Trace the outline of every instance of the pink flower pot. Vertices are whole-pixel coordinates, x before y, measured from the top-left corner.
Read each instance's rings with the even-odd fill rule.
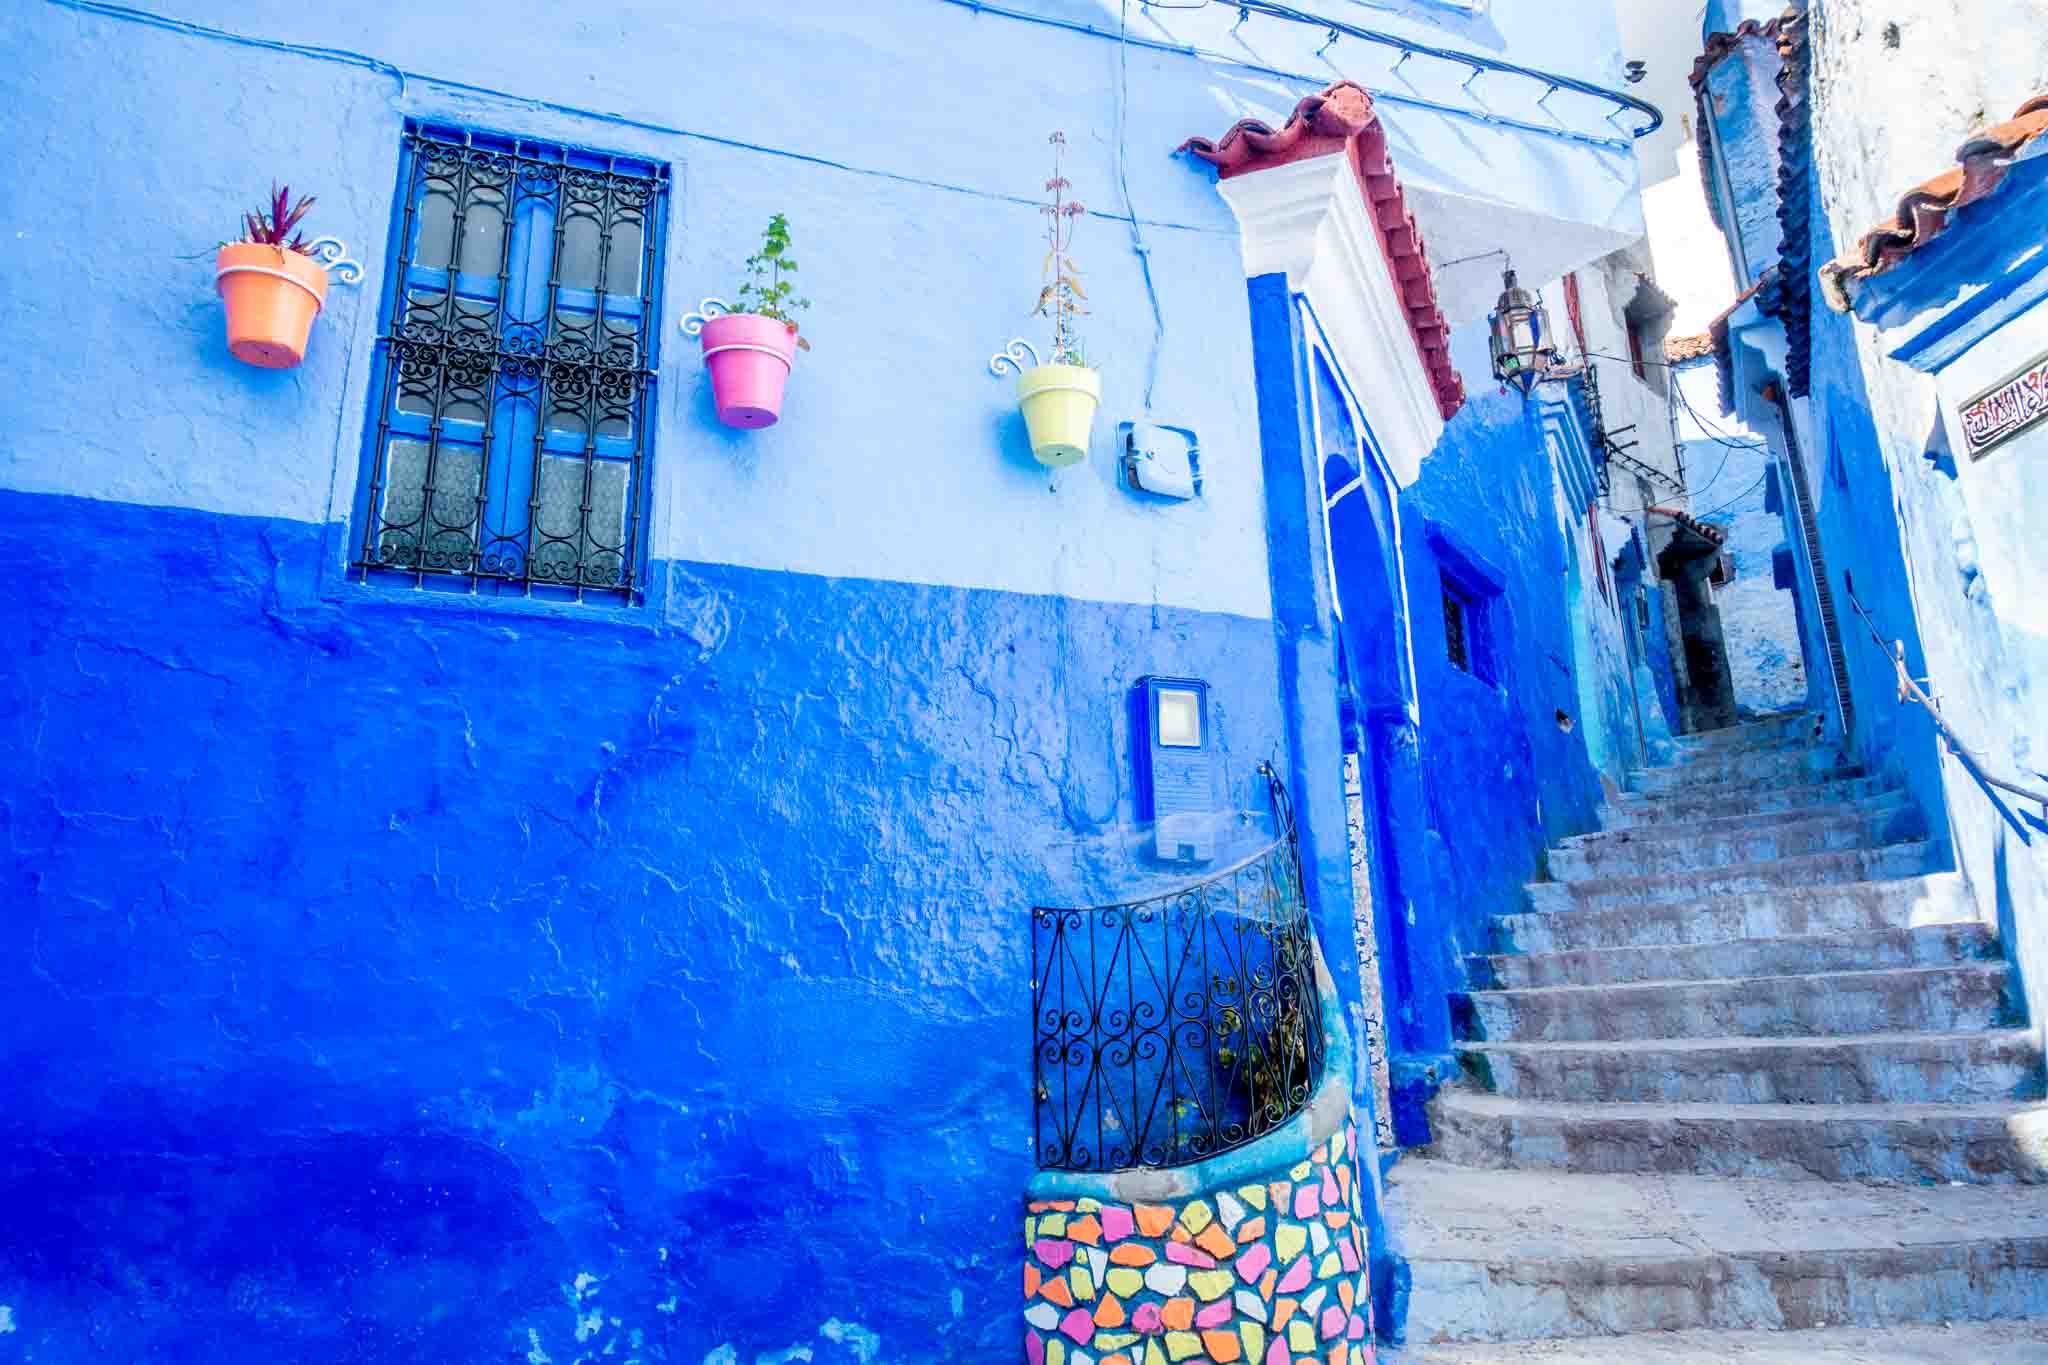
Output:
[[[753,429],[776,423],[797,344],[796,334],[783,321],[739,312],[707,320],[700,333],[703,352],[712,383],[715,404],[720,420],[730,426]]]

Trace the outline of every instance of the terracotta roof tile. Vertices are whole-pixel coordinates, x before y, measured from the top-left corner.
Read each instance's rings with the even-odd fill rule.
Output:
[[[1729,319],[1745,304],[1761,295],[1765,299],[1771,298],[1776,278],[1776,267],[1772,267],[1739,295],[1731,305],[1709,323],[1708,336],[1718,372],[1720,405],[1723,415],[1733,415],[1735,411],[1735,390]]]
[[[1449,327],[1438,303],[1423,237],[1410,210],[1387,149],[1387,139],[1369,93],[1350,81],[1340,81],[1300,100],[1279,130],[1256,119],[1239,120],[1218,139],[1190,138],[1178,149],[1214,166],[1221,180],[1341,151],[1347,152],[1407,313],[1408,323],[1443,419],[1450,420],[1465,402],[1465,386],[1449,357]]]
[[[1756,38],[1775,43],[1783,20],[1782,16],[1766,22],[1745,20],[1730,32],[1715,32],[1706,38],[1704,51],[1696,60],[1690,79],[1693,88],[1696,92],[1702,89],[1712,68],[1728,55],[1739,48],[1746,39]]]
[[[1679,509],[1657,504],[1647,509],[1651,513],[1667,516],[1679,525],[1718,546],[1726,543],[1727,533],[1725,529],[1699,520]]]
[[[1811,226],[1812,143],[1809,92],[1811,55],[1806,14],[1795,7],[1782,18],[1777,40],[1780,58],[1778,116],[1778,216],[1781,232],[1778,279],[1772,310],[1784,325],[1788,342],[1785,369],[1788,390],[1793,397],[1809,396],[1811,384],[1812,235]]]
[[[1827,302],[1838,311],[1847,312],[1851,308],[1853,286],[1893,268],[1922,245],[1945,233],[1955,212],[1996,192],[2010,164],[2030,143],[2048,133],[2048,93],[2023,103],[2014,118],[1969,138],[1954,153],[1958,165],[1904,192],[1893,220],[1877,224],[1855,247],[1820,268],[1819,275]]]
[[[1664,343],[1667,363],[1678,364],[1711,356],[1715,350],[1712,334],[1702,333],[1697,335],[1674,337],[1668,337]]]

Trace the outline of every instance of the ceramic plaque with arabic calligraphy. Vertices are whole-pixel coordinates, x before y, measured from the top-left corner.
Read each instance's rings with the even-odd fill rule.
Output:
[[[1960,414],[1968,451],[1972,460],[1981,459],[1992,449],[2048,417],[2048,356],[2030,364],[2024,371],[1966,404]]]

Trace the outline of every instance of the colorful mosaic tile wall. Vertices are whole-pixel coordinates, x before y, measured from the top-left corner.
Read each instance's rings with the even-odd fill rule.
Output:
[[[1355,1128],[1349,1125],[1299,1163],[1264,1179],[1175,1204],[1121,1204],[1086,1198],[1031,1201],[1027,1208],[1024,1280],[1027,1362],[1035,1365],[1373,1365],[1366,1236],[1359,1215]]]

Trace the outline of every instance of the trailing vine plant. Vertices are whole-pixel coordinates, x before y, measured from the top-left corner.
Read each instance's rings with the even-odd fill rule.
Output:
[[[1075,222],[1086,210],[1079,200],[1066,197],[1072,185],[1063,175],[1064,133],[1056,130],[1049,138],[1054,157],[1053,176],[1044,184],[1052,199],[1040,209],[1047,219],[1048,251],[1043,269],[1044,281],[1033,316],[1050,317],[1053,327],[1051,364],[1087,365],[1074,319],[1088,310],[1082,305],[1087,296],[1078,279],[1080,271],[1069,252]]]
[[[811,299],[796,296],[793,283],[784,277],[799,272],[798,262],[787,254],[792,243],[785,214],[775,213],[764,231],[762,247],[744,261],[748,280],[738,289],[735,311],[773,319],[784,323],[793,335],[799,331],[793,313],[811,306]],[[811,349],[808,340],[797,335],[796,342],[801,349]]]

